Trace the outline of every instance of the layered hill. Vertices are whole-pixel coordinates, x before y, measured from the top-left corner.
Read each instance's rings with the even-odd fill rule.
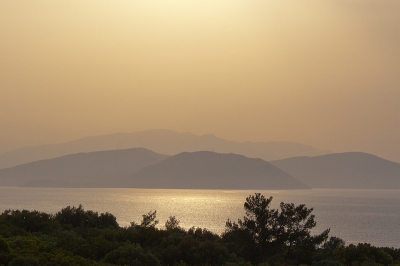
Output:
[[[313,157],[297,157],[274,161],[269,162],[314,188],[342,188],[365,189],[400,189],[400,164],[386,160],[370,154],[357,152],[351,152],[347,153],[341,153],[331,154]]]
[[[129,180],[129,184],[133,187],[138,188],[170,188],[193,189],[256,189],[260,190],[275,189],[306,189],[310,187],[269,163],[261,159],[254,159],[235,154],[223,154],[205,151],[189,153],[185,152],[168,158],[154,165],[148,166],[144,168],[137,173]]]
[[[69,154],[107,150],[124,149],[142,147],[163,154],[174,155],[183,152],[190,152],[206,150],[222,153],[234,153],[243,155],[254,158],[260,158],[266,160],[274,160],[297,156],[313,156],[331,153],[330,151],[319,150],[307,145],[291,142],[238,142],[222,139],[210,134],[200,136],[189,133],[178,133],[167,130],[150,130],[146,131],[133,133],[121,133],[99,136],[88,137],[69,142],[58,144],[27,147],[8,152],[0,155],[0,169],[36,161],[41,160],[54,158]]]
[[[25,186],[48,187],[125,187],[125,179],[146,166],[157,163],[168,157],[168,156],[155,153],[149,150],[142,148],[129,149],[105,151],[88,153],[83,153],[68,155],[52,159],[38,161],[9,168],[0,169],[0,186]]]

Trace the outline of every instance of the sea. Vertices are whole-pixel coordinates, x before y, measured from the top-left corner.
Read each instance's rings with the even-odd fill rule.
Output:
[[[218,234],[224,233],[227,219],[234,221],[245,216],[244,204],[246,197],[255,193],[260,193],[268,197],[273,196],[271,208],[279,208],[279,202],[299,204],[305,204],[307,208],[312,208],[317,224],[312,233],[317,234],[330,227],[330,236],[340,237],[348,244],[369,243],[375,246],[400,248],[400,190],[330,189],[290,190],[194,190],[110,188],[40,188],[0,187],[0,212],[7,210],[35,210],[53,214],[68,206],[77,206],[81,204],[85,210],[92,210],[101,213],[108,212],[115,215],[120,226],[127,227],[132,222],[140,223],[143,215],[155,210],[159,221],[158,227],[162,228],[170,216],[174,216],[180,221],[179,225],[186,229],[193,227],[205,228]]]

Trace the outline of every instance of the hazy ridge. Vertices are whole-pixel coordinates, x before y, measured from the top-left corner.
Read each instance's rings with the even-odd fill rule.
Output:
[[[261,159],[248,158],[242,155],[232,154],[223,154],[205,151],[202,152],[182,153],[168,158],[154,165],[147,166],[134,175],[131,181],[131,186],[137,188],[171,188],[194,189],[300,189],[305,189],[309,188],[308,186],[269,163]]]
[[[0,186],[72,187],[142,187],[157,188],[266,189],[321,188],[337,188],[380,189],[400,188],[400,164],[369,154],[358,152],[327,154],[315,156],[307,156],[326,152],[296,143],[286,142],[263,142],[257,143],[245,142],[241,143],[225,140],[212,135],[199,136],[189,133],[178,133],[167,130],[150,130],[141,132],[89,137],[66,143],[23,148],[0,156],[0,165],[17,164],[16,166],[0,169]],[[140,145],[146,148],[125,148]],[[33,162],[19,164],[19,162],[34,160]],[[308,155],[306,156],[289,156],[295,154]],[[269,159],[287,157],[279,160]],[[270,180],[267,187],[265,180]],[[171,156],[161,154],[177,154]]]
[[[144,167],[158,162],[168,157],[168,156],[155,153],[143,148],[128,149],[74,154],[51,159],[38,161],[0,170],[0,186],[25,186],[48,187],[125,187],[124,180]]]
[[[170,157],[158,154],[143,148],[106,151],[68,155],[52,159],[43,160],[0,170],[0,186],[60,187],[105,187],[166,188],[251,189],[304,189],[309,187],[271,164],[261,159],[252,159],[241,155],[231,154],[221,154],[210,152],[181,153]]]
[[[319,150],[310,146],[292,142],[238,142],[222,139],[210,134],[200,136],[189,133],[179,133],[168,130],[149,130],[145,131],[132,133],[119,133],[107,135],[88,137],[60,144],[47,145],[27,147],[8,152],[0,155],[0,169],[36,161],[41,160],[54,158],[69,154],[107,150],[114,150],[141,147],[151,150],[157,153],[163,154],[174,155],[183,152],[192,152],[206,150],[221,153],[232,153],[241,154],[248,157],[259,158],[269,161],[297,156],[313,156],[330,153],[330,151]]]
[[[185,152],[172,156],[162,155],[143,148],[128,149],[72,154],[50,159],[37,161],[0,170],[0,186],[62,187],[127,187],[150,188],[182,188],[205,189],[289,189],[320,188],[386,189],[400,189],[400,164],[386,160],[370,154],[356,152],[331,154],[312,157],[295,157],[268,162],[258,158],[249,158],[245,156],[236,154],[225,154],[206,151],[194,152]]]
[[[346,153],[341,153],[331,154],[313,157],[297,157],[274,161],[269,162],[284,171],[294,176],[303,182],[314,188],[346,188],[369,189],[400,189],[400,164],[386,160],[371,154],[356,152],[350,152]]]

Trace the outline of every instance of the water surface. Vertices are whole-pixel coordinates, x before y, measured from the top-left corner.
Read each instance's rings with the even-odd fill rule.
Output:
[[[187,229],[193,226],[205,228],[217,233],[223,233],[227,219],[236,220],[244,215],[243,204],[247,196],[259,192],[268,197],[273,195],[272,208],[278,208],[280,202],[300,204],[304,203],[308,207],[313,207],[317,223],[314,233],[318,233],[327,228],[331,228],[331,235],[343,238],[347,244],[365,242],[378,246],[387,246],[400,248],[400,190],[351,190],[329,189],[263,191],[223,190],[178,190],[144,189],[92,188],[20,188],[0,187],[0,212],[9,209],[19,209],[36,210],[50,213],[54,213],[67,206],[77,206],[81,203],[85,209],[101,212],[109,212],[115,215],[120,226],[129,226],[131,221],[140,222],[143,214],[147,213],[152,210],[157,210],[157,217],[162,227],[169,216],[176,216],[181,226]]]

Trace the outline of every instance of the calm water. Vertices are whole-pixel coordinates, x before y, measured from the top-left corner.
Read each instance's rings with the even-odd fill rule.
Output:
[[[206,228],[217,233],[223,232],[226,220],[231,219],[236,220],[244,215],[243,203],[246,197],[256,191],[206,190],[162,190],[140,189],[106,189],[30,188],[12,188],[0,187],[0,212],[9,209],[24,209],[55,213],[64,207],[82,204],[85,209],[101,212],[109,212],[115,215],[119,224],[127,227],[131,221],[140,222],[143,214],[147,213],[152,210],[157,210],[157,217],[162,226],[169,216],[175,215],[180,221],[180,225],[186,229],[193,226]],[[292,202],[296,204],[304,203],[308,207],[313,207],[317,223],[315,234],[327,228],[331,229],[331,235],[343,238],[347,244],[365,242],[378,246],[387,246],[400,248],[400,190],[344,190],[314,189],[312,190],[278,191],[257,191],[267,196],[274,196],[273,207],[277,208],[280,202]]]

